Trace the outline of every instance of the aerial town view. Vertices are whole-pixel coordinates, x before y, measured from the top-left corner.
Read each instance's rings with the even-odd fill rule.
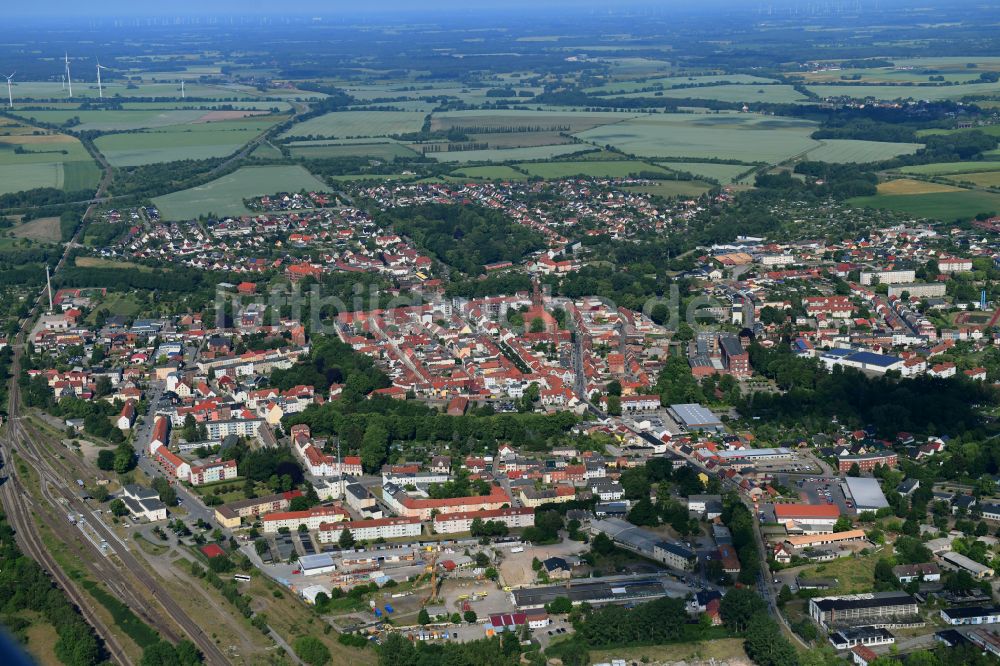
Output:
[[[160,3],[51,1],[3,8],[0,132],[0,664],[206,666],[983,666],[1000,664],[1000,3],[959,0],[630,0],[281,2],[217,0]]]

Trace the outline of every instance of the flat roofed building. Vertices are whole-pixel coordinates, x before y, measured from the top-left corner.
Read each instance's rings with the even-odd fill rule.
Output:
[[[996,607],[959,607],[955,608],[948,608],[940,610],[940,616],[948,625],[966,625],[991,624],[1000,622],[1000,608]]]
[[[945,564],[953,569],[960,570],[965,570],[978,580],[983,580],[991,577],[995,574],[993,569],[974,560],[964,555],[954,552],[945,552],[940,557]]]
[[[857,529],[840,532],[821,534],[815,534],[799,536],[789,536],[783,541],[786,545],[794,549],[814,548],[818,546],[842,544],[845,543],[864,540],[866,537],[864,530]]]
[[[301,556],[298,560],[299,567],[303,575],[318,575],[332,572],[336,570],[332,557],[326,553]]]
[[[860,271],[859,280],[862,285],[906,283],[913,282],[916,278],[915,270],[911,269],[901,269],[897,270],[876,270]]]
[[[895,643],[895,637],[887,629],[869,626],[862,626],[853,628],[847,628],[830,633],[829,639],[832,645],[839,650],[847,650],[859,645],[869,646],[876,645],[886,645]]]
[[[890,624],[901,618],[910,618],[918,615],[918,607],[916,599],[908,594],[900,592],[882,592],[877,593],[816,598],[809,600],[809,616],[823,628],[846,626],[858,626],[867,625],[876,626]]]
[[[827,523],[832,526],[841,515],[840,509],[837,505],[815,504],[774,504],[774,510],[776,518],[781,523],[789,520],[804,521],[815,524]]]
[[[856,510],[861,511],[871,510],[876,511],[889,506],[888,502],[877,479],[864,477],[846,477],[847,491],[854,502]]]
[[[669,406],[669,411],[678,424],[687,430],[709,430],[716,431],[724,429],[720,419],[713,414],[710,410],[696,403],[674,404]]]
[[[421,520],[416,517],[390,517],[346,522],[324,523],[320,525],[317,537],[320,543],[334,543],[338,541],[342,533],[346,529],[350,532],[356,541],[372,541],[380,538],[385,539],[393,538],[416,537],[421,535]]]

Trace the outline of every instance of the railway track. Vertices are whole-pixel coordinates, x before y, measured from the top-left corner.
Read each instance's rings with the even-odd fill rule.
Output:
[[[103,639],[106,650],[116,663],[126,665],[131,662],[121,644],[103,621],[90,607],[82,593],[62,570],[38,535],[37,528],[32,519],[24,499],[25,491],[19,479],[11,474],[0,490],[8,521],[14,529],[21,550],[48,571],[56,583],[79,610],[86,621],[91,624]],[[12,463],[11,458],[6,458]]]
[[[42,565],[78,608],[84,617],[102,637],[112,658],[123,666],[132,663],[108,625],[95,614],[87,600],[49,552],[36,530],[26,484],[20,477],[12,454],[16,449],[19,461],[31,466],[38,473],[40,490],[46,500],[60,510],[68,509],[89,516],[91,512],[56,466],[67,472],[68,468],[42,444],[48,436],[32,431],[22,422],[20,389],[18,381],[25,342],[31,327],[47,302],[48,292],[42,289],[13,341],[14,356],[11,367],[7,433],[0,443],[0,449],[11,470],[8,480],[0,489],[0,499],[24,552]],[[100,520],[87,521],[98,536],[107,542],[117,561],[155,601],[163,611],[192,641],[202,653],[206,664],[222,666],[230,663],[213,640],[197,625],[148,571]],[[121,583],[121,571],[108,558],[98,557],[88,563],[101,581],[136,612],[140,614],[166,638],[176,641],[181,637],[162,619],[154,618],[148,601]],[[92,204],[88,207],[74,236],[67,244],[53,272],[54,277],[64,268],[73,249],[82,237],[88,219],[104,196],[113,177],[112,169],[96,148],[87,147],[105,170]],[[61,527],[46,521],[57,533]]]
[[[99,537],[105,541],[122,567],[142,586],[170,618],[181,628],[203,653],[206,663],[223,665],[229,662],[213,641],[186,613],[134,555],[121,545],[110,529],[100,521],[88,521]],[[30,460],[38,473],[42,492],[51,503],[85,515],[90,515],[90,509],[69,486],[65,476],[60,475],[53,467],[57,459],[39,443],[46,435],[29,436],[27,428],[19,416],[21,407],[20,392],[15,382],[10,394],[10,445],[15,443],[22,459]],[[149,608],[143,615],[164,637],[176,640],[180,639],[165,621],[152,616]],[[129,592],[123,600],[134,610],[140,612],[147,607],[148,600]],[[115,585],[120,575],[115,571],[99,577],[115,592],[119,592]],[[12,369],[17,377],[20,363],[20,356],[16,354]]]

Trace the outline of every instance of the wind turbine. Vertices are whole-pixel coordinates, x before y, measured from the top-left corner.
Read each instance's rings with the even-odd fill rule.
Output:
[[[65,71],[65,75],[68,86],[69,97],[73,96],[71,75],[70,74],[70,65],[68,57],[68,53],[64,54]]]
[[[181,87],[182,99],[186,99],[185,90],[185,82],[182,78],[181,83]]]
[[[16,72],[15,72],[6,77],[7,81],[9,104],[9,108],[13,108],[12,93],[12,80]]]
[[[98,59],[97,64],[97,80],[99,92],[99,98],[103,99],[103,93],[101,77],[101,70],[104,69],[109,69],[109,68],[101,65]]]

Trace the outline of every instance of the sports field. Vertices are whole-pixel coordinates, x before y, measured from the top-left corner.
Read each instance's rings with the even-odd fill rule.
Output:
[[[816,147],[820,144],[808,136],[817,128],[814,122],[797,119],[725,112],[708,114],[657,114],[635,117],[614,125],[596,128],[576,134],[577,137],[600,146],[610,144],[626,152],[643,157],[659,157],[724,158],[750,162],[761,161],[769,163],[777,163]]]
[[[344,111],[327,113],[294,125],[280,136],[286,137],[291,136],[308,137],[306,136],[343,138],[358,137],[381,137],[420,131],[424,121],[425,113],[411,111]]]
[[[190,159],[203,159],[227,156],[231,154],[267,129],[272,123],[281,120],[283,116],[269,116],[267,121],[250,119],[167,127],[131,133],[106,135],[98,138],[95,143],[112,165],[122,167]]]
[[[296,192],[302,190],[325,191],[330,188],[301,166],[262,166],[241,168],[235,172],[200,186],[158,197],[153,200],[163,219],[172,220],[194,219],[202,215],[214,214],[220,216],[246,215],[250,213],[243,204],[244,199],[281,192]]]

